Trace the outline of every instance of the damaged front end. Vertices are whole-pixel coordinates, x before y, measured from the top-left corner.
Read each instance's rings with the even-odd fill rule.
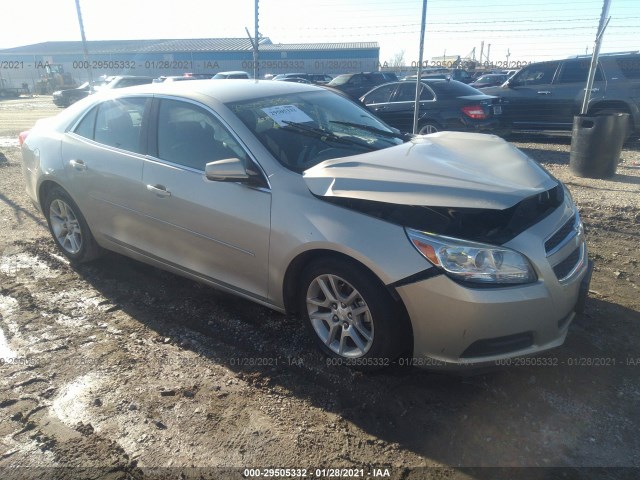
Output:
[[[564,187],[545,170],[513,146],[495,136],[454,132],[442,132],[428,137],[419,137],[402,145],[370,153],[324,162],[305,172],[304,177],[311,192],[322,200],[411,229],[474,241],[502,245],[542,220],[564,202]]]
[[[545,218],[564,202],[564,189],[559,183],[551,189],[524,199],[513,206],[502,210],[484,208],[440,207],[409,205],[386,203],[363,199],[329,196],[319,197],[324,200],[355,211],[381,219],[400,226],[422,231],[480,242],[502,245]]]

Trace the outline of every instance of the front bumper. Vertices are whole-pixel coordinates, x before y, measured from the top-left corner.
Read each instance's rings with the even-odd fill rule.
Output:
[[[510,358],[537,354],[561,345],[564,341],[571,321],[584,304],[591,275],[592,265],[588,258],[585,238],[581,226],[571,231],[564,242],[548,253],[541,240],[561,228],[573,214],[579,223],[579,216],[567,205],[552,215],[506,244],[510,248],[527,253],[538,275],[538,281],[531,284],[515,286],[472,288],[456,282],[443,274],[432,278],[398,287],[397,292],[403,301],[411,320],[414,338],[413,365],[427,368],[453,370],[500,365],[500,361]],[[573,263],[567,268],[567,262]]]

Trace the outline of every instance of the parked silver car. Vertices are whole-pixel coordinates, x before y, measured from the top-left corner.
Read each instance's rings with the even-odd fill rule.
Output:
[[[574,314],[584,304],[590,273],[583,226],[569,192],[558,180],[512,145],[493,135],[451,132],[411,137],[396,132],[359,105],[321,87],[285,82],[242,80],[227,82],[199,81],[147,85],[87,97],[53,118],[39,122],[27,135],[22,147],[27,194],[44,213],[56,244],[72,262],[89,261],[108,249],[244,297],[279,311],[295,313],[304,320],[317,344],[333,361],[371,370],[395,362],[436,368],[484,365],[515,356],[534,354],[562,344]]]

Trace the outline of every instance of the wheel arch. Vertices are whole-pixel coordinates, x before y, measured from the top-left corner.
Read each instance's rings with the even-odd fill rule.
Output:
[[[413,331],[407,310],[401,298],[393,288],[389,287],[369,268],[361,262],[343,253],[327,249],[316,249],[303,252],[294,258],[289,264],[285,273],[283,283],[283,300],[286,313],[293,315],[298,314],[295,297],[299,287],[299,280],[304,270],[308,265],[317,260],[330,258],[337,259],[354,265],[363,270],[387,292],[399,310],[399,313],[405,318],[413,343]]]
[[[599,101],[590,106],[588,114],[592,115],[600,112],[607,111],[626,113],[629,113],[629,120],[630,124],[629,127],[631,132],[635,131],[636,126],[632,109],[626,102],[618,100],[606,100],[602,101]]]
[[[44,203],[48,194],[53,188],[57,187],[62,189],[68,193],[66,189],[61,185],[59,183],[52,180],[44,180],[39,186],[37,191],[37,195],[38,203],[42,212],[45,212]]]
[[[419,119],[418,126],[418,132],[422,131],[425,127],[429,125],[433,125],[437,130],[438,132],[444,130],[443,123],[440,121],[432,117],[426,117]]]

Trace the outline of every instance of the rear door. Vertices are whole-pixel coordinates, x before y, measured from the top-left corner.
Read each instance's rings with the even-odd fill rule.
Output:
[[[125,97],[100,103],[88,112],[65,138],[62,144],[64,166],[74,199],[82,211],[96,237],[127,244],[139,244],[136,226],[141,208],[142,170],[146,145],[146,135],[145,110],[150,107],[151,97]]]
[[[550,128],[570,129],[573,123],[573,116],[579,114],[584,98],[588,74],[590,67],[590,59],[583,58],[564,61],[551,88],[552,93],[548,100],[552,107],[554,115],[548,122]],[[600,65],[598,65],[595,76],[590,98],[591,102],[599,101],[605,97],[606,86]]]
[[[397,88],[397,84],[388,84],[376,88],[369,92],[362,98],[362,102],[367,106],[367,108],[379,118],[392,126],[399,128],[393,123],[394,116],[391,110],[391,99]]]
[[[267,298],[267,278],[271,206],[271,193],[267,186],[259,188],[240,183],[209,181],[204,175],[205,164],[212,161],[235,157],[259,170],[239,140],[218,116],[204,106],[183,100],[163,98],[155,100],[149,147],[150,155],[144,162],[143,177],[145,248],[149,255],[169,265],[263,299]]]
[[[392,84],[384,85],[377,88],[364,97],[365,104],[374,114],[390,125],[404,132],[412,132],[413,128],[413,121],[415,102],[415,89],[416,87],[414,82],[399,82]],[[438,108],[435,101],[435,96],[431,89],[423,85],[421,89],[420,106],[421,118],[427,117],[431,118],[439,116],[437,112]]]

